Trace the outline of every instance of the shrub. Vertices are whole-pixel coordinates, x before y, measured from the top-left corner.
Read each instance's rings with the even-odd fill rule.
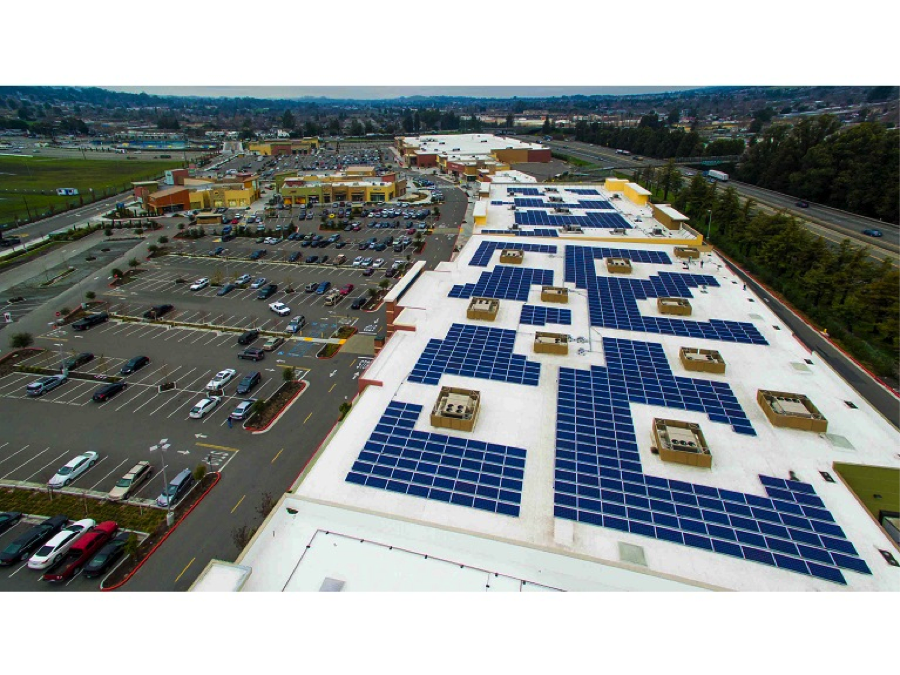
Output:
[[[207,467],[204,463],[200,463],[194,468],[193,475],[194,479],[198,482],[203,479],[207,472]]]
[[[113,232],[112,228],[107,227],[104,231],[105,236],[110,237],[113,233]]]
[[[19,349],[26,348],[32,345],[34,341],[32,334],[27,332],[21,332],[11,335],[9,343],[12,349]]]
[[[293,367],[283,368],[283,381],[287,383],[292,382],[295,377],[295,368]]]
[[[160,236],[158,239],[158,243],[161,244],[167,244],[169,241],[168,237],[164,236]]]
[[[88,300],[94,300],[96,297],[96,293],[92,291],[87,291],[85,294],[85,298]]]
[[[111,271],[113,278],[123,278],[123,271],[117,268],[113,268]]]
[[[129,260],[128,265],[131,269],[138,267],[140,264],[136,257],[133,257],[133,258]]]

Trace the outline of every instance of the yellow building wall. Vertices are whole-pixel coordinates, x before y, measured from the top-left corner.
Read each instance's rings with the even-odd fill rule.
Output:
[[[492,153],[497,160],[508,164],[521,163],[527,162],[529,150],[526,148],[521,148],[517,149],[503,149],[497,150]]]
[[[626,179],[618,178],[607,178],[605,181],[604,186],[607,191],[614,192],[622,192],[625,188],[628,182]]]
[[[209,208],[209,196],[207,191],[194,191],[189,194],[191,209],[198,209],[203,210]]]
[[[641,194],[642,188],[633,183],[627,183],[624,188],[624,196],[638,206],[646,206],[649,200],[649,194]],[[640,191],[636,189],[640,188]]]
[[[271,155],[271,144],[267,143],[249,143],[247,147],[249,152],[269,156]]]

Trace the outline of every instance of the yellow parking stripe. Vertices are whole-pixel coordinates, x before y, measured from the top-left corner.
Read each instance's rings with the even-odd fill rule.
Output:
[[[197,442],[196,445],[202,447],[216,449],[231,452],[237,452],[240,450],[232,447],[201,443]]]

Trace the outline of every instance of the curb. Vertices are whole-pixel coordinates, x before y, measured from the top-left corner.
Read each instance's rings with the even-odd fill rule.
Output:
[[[160,541],[156,543],[153,547],[131,572],[120,582],[112,586],[105,588],[101,586],[100,590],[103,592],[115,590],[121,587],[131,579],[134,575],[143,565],[180,525],[205,498],[208,494],[218,483],[221,478],[221,473],[216,472],[216,478],[212,485],[206,490],[194,504],[165,534]]]
[[[256,430],[247,429],[245,426],[244,429],[252,434],[260,434],[268,432],[271,428],[287,411],[305,391],[307,391],[310,385],[307,380],[299,380],[305,385],[282,409],[270,422],[260,429]]]

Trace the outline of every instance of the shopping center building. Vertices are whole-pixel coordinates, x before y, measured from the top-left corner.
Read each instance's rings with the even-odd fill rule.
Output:
[[[481,176],[492,174],[509,168],[511,164],[530,162],[550,162],[552,150],[542,145],[490,134],[464,134],[460,135],[445,135],[402,137],[396,138],[396,146],[399,154],[406,166],[420,168],[435,168],[466,181],[480,180]]]

